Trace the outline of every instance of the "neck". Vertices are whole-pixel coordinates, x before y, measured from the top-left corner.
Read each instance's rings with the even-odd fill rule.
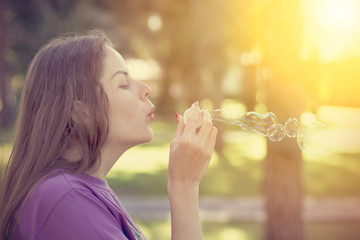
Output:
[[[102,180],[104,180],[106,176],[116,162],[121,156],[128,148],[119,148],[119,146],[114,147],[114,146],[109,145],[111,146],[105,144],[103,149],[101,153],[101,157],[93,167],[86,171],[86,174],[98,178]]]

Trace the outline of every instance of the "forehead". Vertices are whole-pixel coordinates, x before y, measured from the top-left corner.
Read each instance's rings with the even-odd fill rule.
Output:
[[[120,70],[124,71],[128,71],[126,64],[123,58],[120,53],[119,53],[113,48],[109,46],[106,46],[105,57],[103,63],[104,72],[103,73],[104,77],[107,78],[111,77],[115,72]]]

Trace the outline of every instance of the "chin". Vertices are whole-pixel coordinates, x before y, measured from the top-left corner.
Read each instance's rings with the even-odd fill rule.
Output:
[[[153,133],[151,130],[151,132],[147,138],[146,139],[144,143],[152,141],[153,137]]]
[[[147,134],[147,135],[140,139],[139,140],[137,145],[140,144],[146,143],[152,141],[153,137],[153,133],[151,129],[150,130]]]

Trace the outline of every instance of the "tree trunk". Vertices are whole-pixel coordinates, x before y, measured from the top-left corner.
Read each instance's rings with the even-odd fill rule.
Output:
[[[280,143],[268,142],[268,154],[265,163],[266,172],[265,177],[265,194],[267,218],[265,232],[266,240],[300,240],[304,239],[303,233],[302,212],[302,159],[296,144],[289,139],[285,139]]]
[[[299,59],[298,52],[301,47],[302,41],[302,28],[301,1],[297,0],[289,1],[274,0],[265,2],[264,9],[265,16],[264,19],[265,32],[263,38],[267,52],[264,62],[273,70],[273,76],[268,79],[266,90],[268,110],[275,113],[278,118],[280,123],[284,124],[288,118],[292,117],[299,118],[300,114],[304,108],[305,104],[304,100],[303,83],[299,73],[301,63]],[[272,142],[268,140],[268,149],[265,161],[265,191],[266,209],[267,217],[265,229],[265,240],[304,240],[302,214],[303,188],[301,153],[295,139],[285,138],[280,142]]]
[[[0,128],[5,128],[11,126],[11,110],[7,100],[9,92],[8,73],[8,67],[6,61],[4,57],[6,53],[6,32],[5,11],[7,11],[6,7],[4,2],[0,1]]]
[[[273,142],[268,139],[267,148],[267,155],[265,161],[265,195],[267,219],[266,218],[265,237],[266,240],[300,240],[304,239],[303,232],[302,212],[303,190],[302,167],[302,161],[301,152],[297,144],[296,139],[292,139],[286,136],[281,142]],[[291,73],[279,69],[278,66],[274,66],[275,72],[283,71],[282,74],[275,75],[277,80],[269,83],[267,94],[268,94],[268,103],[269,111],[274,112],[281,124],[285,124],[286,120],[291,117],[299,118],[300,113],[303,108],[303,101],[301,91],[296,83],[289,81],[285,83],[287,79],[294,79]]]

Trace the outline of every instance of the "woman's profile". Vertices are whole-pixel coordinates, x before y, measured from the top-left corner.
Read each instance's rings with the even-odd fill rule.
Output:
[[[153,134],[150,124],[154,119],[155,108],[149,99],[151,88],[144,83],[132,78],[123,58],[116,50],[104,32],[96,30],[81,34],[74,34],[56,38],[40,49],[33,59],[28,69],[22,93],[15,138],[12,151],[1,186],[0,199],[0,239],[147,239],[128,214],[115,193],[108,185],[105,178],[112,167],[125,151],[132,147],[152,140]],[[213,152],[217,130],[212,124],[209,112],[199,109],[199,105],[196,101],[190,108],[186,123],[181,115],[176,115],[178,125],[170,145],[168,180],[167,188],[171,212],[172,239],[202,239],[198,205],[199,185],[210,161]],[[195,126],[199,119],[203,120],[201,127]]]

